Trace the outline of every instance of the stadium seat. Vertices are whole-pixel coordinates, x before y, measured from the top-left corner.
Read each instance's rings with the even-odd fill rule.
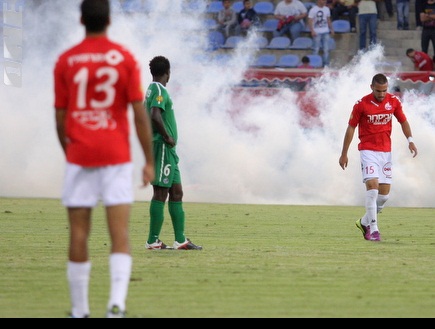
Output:
[[[216,29],[218,26],[217,20],[213,18],[205,18],[204,23],[205,27],[210,30]]]
[[[254,4],[253,8],[259,15],[270,15],[274,14],[274,5],[272,2],[268,1],[261,1]]]
[[[270,42],[266,48],[271,49],[288,49],[291,44],[291,39],[285,36],[276,36],[278,37],[273,37]]]
[[[124,11],[125,12],[131,14],[143,12],[143,8],[142,3],[140,0],[126,0],[122,3],[122,7]]]
[[[275,67],[277,61],[276,56],[277,55],[269,54],[261,54],[263,55],[259,55],[251,66],[258,67]]]
[[[258,31],[263,32],[272,32],[276,31],[278,23],[278,19],[272,18],[268,18],[270,19],[266,19],[258,29]]]
[[[303,0],[303,3],[307,10],[308,11],[317,4],[314,2],[304,2]]]
[[[182,7],[183,11],[194,14],[202,14],[206,10],[206,6],[207,4],[202,0],[191,0],[189,1],[183,1],[183,3]],[[146,2],[149,3],[149,1]]]
[[[277,67],[286,68],[295,68],[299,65],[300,59],[298,55],[294,54],[289,54],[285,55],[280,56],[276,65]]]
[[[343,19],[340,19],[332,21],[332,25],[335,33],[349,33],[351,32],[351,28],[349,20]]]
[[[264,36],[257,36],[255,39],[255,45],[259,48],[261,49],[266,48],[269,43],[268,39]]]
[[[222,1],[215,0],[210,2],[206,10],[207,13],[215,14],[219,13],[219,11],[223,9],[223,6]]]
[[[244,40],[244,37],[240,36],[229,36],[225,41],[225,43],[220,47],[226,49],[231,49],[236,48],[237,44]]]
[[[235,1],[232,6],[232,9],[237,13],[238,13],[244,8],[243,3],[243,1]]]
[[[232,58],[233,57],[229,54],[224,54],[220,53],[222,54],[216,54],[218,55],[214,56],[214,61],[219,64],[226,65],[227,65],[231,62]]]
[[[223,34],[219,31],[210,31],[208,34],[208,39],[207,50],[209,51],[213,51],[217,50],[222,47],[223,43],[224,45],[225,38]]]
[[[323,60],[321,56],[320,55],[308,54],[309,55],[305,55],[310,59],[310,65],[314,67],[315,68],[322,68],[323,66]]]
[[[312,49],[313,43],[313,39],[310,37],[297,37],[292,43],[289,48],[292,49]]]

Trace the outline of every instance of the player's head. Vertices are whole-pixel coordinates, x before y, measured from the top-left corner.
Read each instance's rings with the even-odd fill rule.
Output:
[[[166,57],[162,56],[155,56],[149,63],[149,65],[150,71],[153,77],[154,78],[160,81],[165,83],[169,81],[170,73],[170,62]]]
[[[371,87],[374,97],[381,103],[384,99],[387,93],[388,89],[388,81],[387,77],[383,74],[377,74],[373,77],[372,82],[370,87]]]
[[[415,54],[415,50],[412,48],[410,48],[406,50],[406,53],[407,57],[412,58],[414,58]]]
[[[110,5],[109,0],[83,0],[81,7],[81,23],[86,27],[86,32],[91,33],[97,33],[104,32],[110,23]]]

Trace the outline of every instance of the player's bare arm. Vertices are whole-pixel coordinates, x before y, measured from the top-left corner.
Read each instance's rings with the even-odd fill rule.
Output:
[[[342,150],[341,155],[339,159],[339,164],[344,171],[347,166],[348,164],[348,155],[347,157],[348,150],[353,138],[355,130],[355,129],[356,128],[349,125],[348,126],[345,133]]]

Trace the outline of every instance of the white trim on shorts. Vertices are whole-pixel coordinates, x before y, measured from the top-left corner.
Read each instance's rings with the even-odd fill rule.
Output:
[[[392,180],[392,157],[391,152],[383,152],[367,150],[361,150],[360,153],[361,168],[363,183],[370,179],[377,178],[380,184],[391,184]]]
[[[100,200],[106,206],[110,206],[122,204],[130,204],[134,201],[133,180],[133,162],[123,164],[98,167],[85,167],[69,163],[66,164],[62,197],[62,202],[65,207],[95,207]]]

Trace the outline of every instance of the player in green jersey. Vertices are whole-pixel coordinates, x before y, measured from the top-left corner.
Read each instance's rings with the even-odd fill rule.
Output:
[[[176,120],[172,100],[166,88],[166,85],[170,78],[170,62],[165,56],[156,56],[149,63],[150,71],[154,81],[150,84],[146,93],[145,105],[152,122],[153,136],[153,142],[155,165],[155,179],[152,183],[153,187],[153,196],[150,205],[150,231],[146,244],[146,248],[152,250],[170,249],[187,250],[202,250],[202,247],[194,244],[186,238],[184,233],[185,223],[185,215],[182,202],[183,192],[179,167],[179,158],[176,151],[176,146],[178,137]],[[168,208],[174,230],[175,240],[172,249],[163,243],[159,238],[164,219],[164,206],[168,198]]]

